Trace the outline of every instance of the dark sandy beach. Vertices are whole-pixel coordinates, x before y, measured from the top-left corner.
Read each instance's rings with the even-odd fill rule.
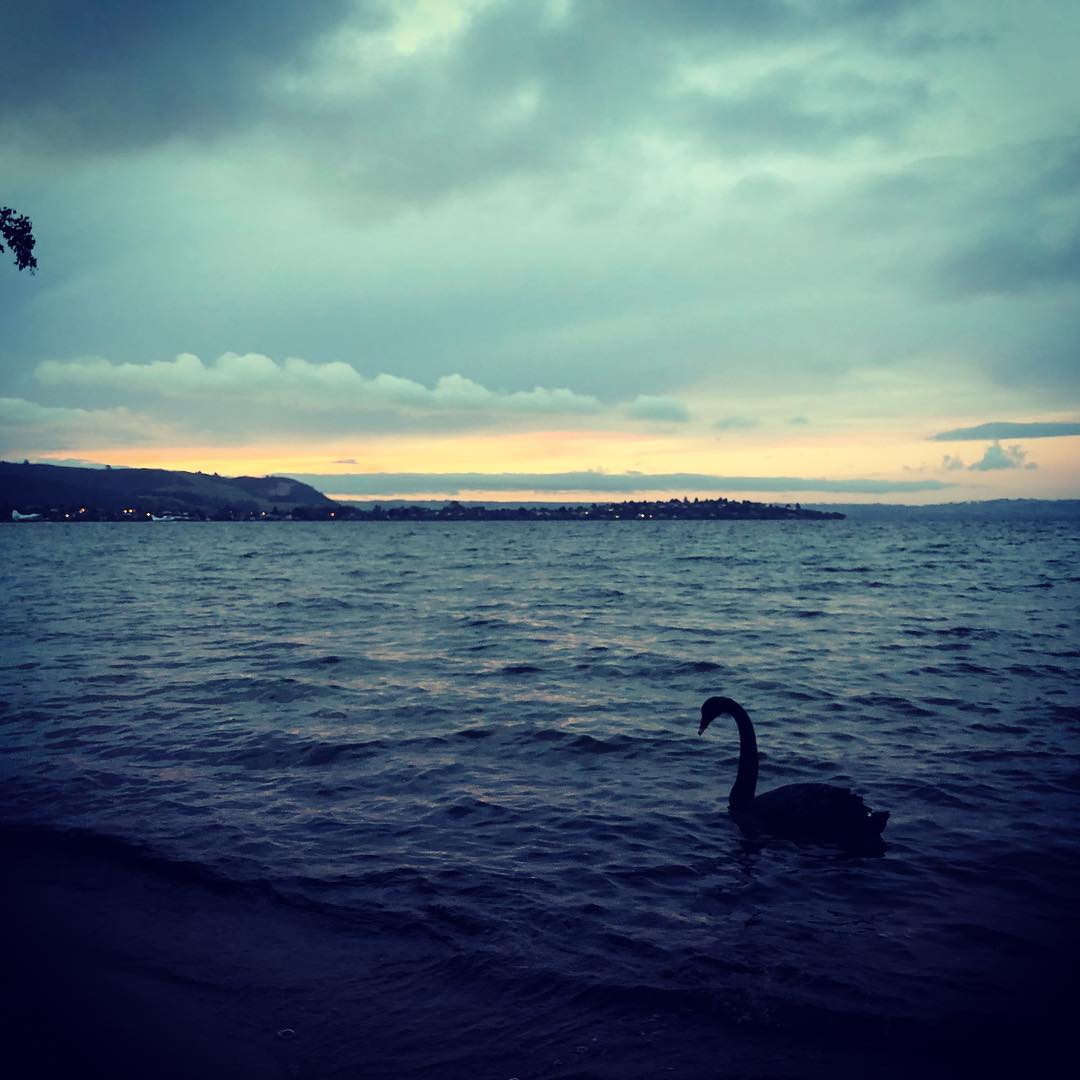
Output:
[[[166,878],[127,869],[105,857],[79,853],[75,844],[41,845],[37,837],[4,833],[3,855],[10,884],[4,891],[2,915],[6,963],[4,1012],[7,1052],[22,1064],[22,1076],[83,1075],[184,1077],[255,1076],[272,1078],[287,1075],[288,1047],[275,1037],[275,1019],[270,1002],[245,1000],[245,994],[213,984],[215,945],[238,928],[229,922],[242,918],[245,937],[267,922],[252,911],[227,914],[209,891],[185,889]],[[154,961],[169,951],[192,968],[191,978],[179,978]]]
[[[77,836],[58,837],[25,830],[2,830],[2,851],[12,884],[3,899],[6,1053],[19,1063],[18,1077],[85,1076],[188,1078],[392,1077],[396,1076],[605,1078],[668,1075],[699,1077],[822,1078],[971,1075],[992,1076],[1051,1068],[1064,1042],[1068,992],[1051,988],[1022,1015],[953,1017],[942,1026],[876,1025],[862,1036],[849,1030],[834,1042],[826,1022],[820,1029],[749,1031],[688,1012],[680,1018],[649,1011],[647,1001],[626,1001],[621,1016],[582,1003],[562,1045],[540,1045],[529,1038],[527,1014],[511,1020],[521,1040],[501,1047],[486,1041],[485,1027],[507,1026],[496,986],[418,986],[413,1030],[391,1006],[380,1024],[380,985],[388,961],[361,926],[348,937],[347,961],[303,911],[289,910],[269,896],[227,896],[210,880],[199,882],[160,867],[133,865],[125,849]],[[405,943],[394,968],[422,962],[414,944]],[[537,1001],[538,1014],[552,1004]]]

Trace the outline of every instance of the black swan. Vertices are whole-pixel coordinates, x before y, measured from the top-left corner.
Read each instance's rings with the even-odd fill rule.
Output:
[[[887,811],[870,811],[860,797],[846,788],[818,783],[791,784],[757,795],[758,753],[754,729],[748,714],[736,701],[723,697],[712,697],[703,702],[698,735],[702,734],[713,720],[720,715],[731,715],[738,725],[740,748],[737,775],[729,797],[730,812],[742,831],[752,836],[764,834],[800,841],[838,845],[847,849],[877,853],[885,850],[881,835],[889,815]]]

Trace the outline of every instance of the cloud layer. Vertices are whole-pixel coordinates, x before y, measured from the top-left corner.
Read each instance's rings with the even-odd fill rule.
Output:
[[[657,135],[740,156],[778,150],[815,154],[864,138],[896,139],[926,105],[925,79],[865,62],[874,51],[891,59],[938,48],[926,4],[912,0],[884,4],[845,0],[820,6],[770,0],[752,4],[704,5],[692,2],[603,4],[590,0],[529,4],[443,2],[438,5],[317,0],[300,6],[279,0],[253,6],[245,0],[180,0],[152,17],[137,0],[112,0],[89,11],[75,0],[16,6],[5,29],[16,41],[1,120],[23,138],[65,154],[152,145],[181,136],[203,140],[271,124],[324,161],[332,156],[337,174],[356,188],[395,200],[430,200],[513,177],[575,171],[600,148],[625,148],[631,140]],[[863,46],[843,63],[799,65],[789,59],[795,46],[826,56],[845,37]]]
[[[210,364],[191,354],[181,354],[173,360],[144,363],[113,363],[100,357],[73,362],[45,361],[36,368],[37,379],[45,387],[106,389],[115,392],[197,400],[235,399],[318,410],[368,411],[381,409],[559,415],[597,412],[600,404],[595,398],[560,388],[537,387],[529,391],[496,392],[458,374],[442,375],[430,389],[416,381],[382,373],[368,378],[347,362],[314,363],[296,357],[279,363],[264,355],[226,353]]]
[[[1080,435],[1080,421],[1075,422],[989,422],[971,427],[953,429],[930,436],[933,441],[966,441],[990,439],[998,440],[1006,438],[1054,438]]]
[[[169,427],[123,407],[104,409],[87,409],[74,407],[46,406],[22,398],[0,397],[0,454],[13,458],[20,458],[46,451],[110,446],[120,442],[138,445],[152,443],[171,434]]]
[[[555,473],[373,473],[351,474],[289,474],[295,479],[311,484],[320,490],[339,495],[376,496],[436,493],[451,496],[465,491],[516,492],[527,490],[547,494],[571,494],[575,492],[609,493],[615,495],[639,492],[714,492],[718,494],[748,492],[881,494],[892,493],[910,493],[941,490],[950,486],[938,480],[898,481],[867,479],[830,480],[800,477],[740,477],[685,473],[673,474],[653,474],[637,473],[612,474],[596,471]]]
[[[20,45],[7,56],[5,93],[0,100],[0,125],[27,141],[65,154],[136,148],[180,136],[212,137],[227,129],[258,122],[267,85],[281,69],[302,66],[317,42],[349,19],[374,28],[377,4],[361,5],[344,0],[308,0],[301,6],[286,0],[262,0],[255,6],[247,0],[174,0],[153,10],[139,0],[104,0],[91,6],[76,0],[48,0],[42,3],[13,5],[5,13],[5,33]]]

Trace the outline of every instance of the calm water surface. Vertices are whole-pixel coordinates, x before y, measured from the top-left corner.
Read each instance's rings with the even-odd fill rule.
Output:
[[[640,1076],[779,1075],[796,1058],[826,1067],[835,1041],[854,1059],[890,1043],[899,1058],[950,1029],[976,1032],[979,1017],[1008,1028],[1058,993],[1078,955],[1080,800],[1080,527],[1075,523],[874,523],[804,522],[41,525],[0,528],[4,602],[0,704],[0,823],[56,845],[77,837],[79,855],[171,882],[154,903],[208,907],[228,931],[214,947],[140,936],[140,965],[240,993],[297,1032],[288,1066],[295,1076]],[[872,807],[891,810],[885,857],[861,860],[817,847],[748,847],[725,812],[738,750],[735,726],[722,720],[697,738],[699,703],[716,692],[739,699],[757,722],[763,788],[803,780],[852,783]]]

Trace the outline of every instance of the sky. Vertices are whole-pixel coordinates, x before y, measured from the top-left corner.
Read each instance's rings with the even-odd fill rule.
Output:
[[[515,0],[176,0],[160,7],[137,0],[41,0],[6,11],[0,122],[0,202],[32,217],[40,269],[33,277],[0,258],[0,458],[298,476],[334,496],[575,500],[720,495],[776,501],[925,503],[1008,497],[1080,498],[1080,6],[1070,0]]]

